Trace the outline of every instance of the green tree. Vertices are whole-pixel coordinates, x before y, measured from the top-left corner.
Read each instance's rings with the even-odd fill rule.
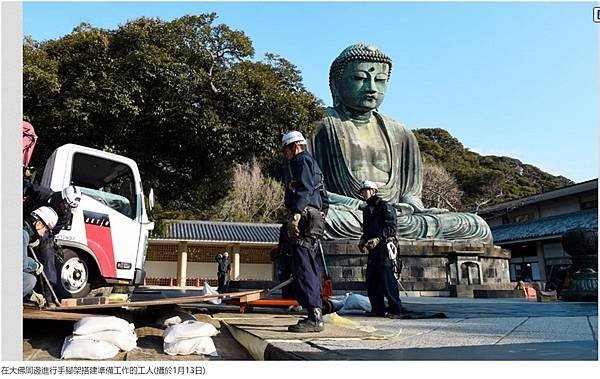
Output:
[[[462,197],[462,209],[469,211],[476,211],[483,207],[532,195],[553,189],[572,184],[572,181],[564,177],[551,175],[534,166],[525,164],[515,158],[492,156],[482,156],[465,148],[462,144],[447,131],[439,128],[419,129],[414,130],[424,162],[441,166],[451,175],[455,178],[460,189],[464,193]]]
[[[223,24],[216,24],[217,16],[213,13],[181,17],[172,21],[143,17],[127,22],[113,31],[82,24],[60,39],[39,42],[27,37],[24,42],[24,116],[33,124],[40,139],[32,164],[40,165],[56,147],[66,143],[74,143],[115,152],[130,157],[137,162],[147,187],[154,187],[164,215],[171,217],[213,217],[214,205],[230,190],[233,166],[256,159],[272,172],[280,167],[280,136],[291,128],[310,133],[312,124],[322,116],[322,103],[303,87],[301,74],[292,63],[274,54],[267,54],[263,60],[256,61],[251,41],[244,33]]]

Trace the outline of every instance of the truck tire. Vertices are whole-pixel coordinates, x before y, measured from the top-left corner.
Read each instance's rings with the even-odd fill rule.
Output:
[[[90,276],[91,272],[86,262],[74,251],[70,249],[64,248],[63,250],[64,258],[63,262],[58,264],[57,271],[58,277],[56,287],[57,295],[61,298],[80,298],[84,297],[90,292],[91,288],[90,282],[92,278]]]

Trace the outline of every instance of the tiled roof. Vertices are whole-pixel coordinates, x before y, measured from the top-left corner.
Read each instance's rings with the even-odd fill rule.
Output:
[[[495,243],[501,243],[554,236],[559,236],[569,229],[580,227],[594,228],[598,229],[598,209],[594,208],[588,210],[548,217],[541,218],[521,223],[516,223],[498,226],[492,228],[493,237]]]
[[[519,199],[498,204],[481,209],[476,213],[485,219],[487,214],[495,213],[501,211],[505,211],[528,205],[563,197],[575,195],[590,191],[598,191],[598,179],[591,180],[556,189],[535,195]]]
[[[236,222],[192,221],[169,221],[167,236],[163,237],[153,236],[154,239],[172,240],[195,241],[229,242],[246,243],[277,243],[279,239],[279,232],[281,224],[240,223]]]

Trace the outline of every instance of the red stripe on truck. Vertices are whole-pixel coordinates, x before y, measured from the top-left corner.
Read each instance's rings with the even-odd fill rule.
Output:
[[[116,270],[113,243],[110,224],[108,219],[108,215],[103,215],[97,218],[98,214],[91,215],[84,211],[85,231],[86,229],[87,244],[94,254],[99,264],[101,273],[103,277],[114,278],[116,277]]]

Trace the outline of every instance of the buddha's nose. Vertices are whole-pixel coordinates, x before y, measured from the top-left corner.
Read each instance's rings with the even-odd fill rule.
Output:
[[[372,93],[377,93],[377,89],[376,84],[374,78],[371,78],[371,79],[367,81],[367,86],[366,88],[367,92]]]

